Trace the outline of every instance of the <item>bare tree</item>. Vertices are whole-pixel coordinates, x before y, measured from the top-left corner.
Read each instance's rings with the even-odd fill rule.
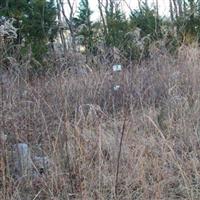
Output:
[[[173,7],[172,0],[169,0],[169,4],[170,12],[171,21],[174,22],[174,16]]]
[[[170,11],[171,21],[173,21],[179,17],[182,17],[186,11],[186,1],[184,0],[169,0],[169,5]],[[175,13],[175,17],[174,15]]]
[[[104,36],[107,37],[108,33],[108,22],[109,16],[111,16],[116,12],[114,11],[118,10],[121,2],[121,0],[108,0],[102,1],[104,0],[98,0],[98,6],[103,26]]]
[[[67,4],[69,9],[69,16],[66,15],[66,11],[65,9],[63,0],[59,0],[60,10],[68,27],[71,37],[71,42],[72,50],[75,51],[76,51],[75,34],[75,28],[73,22],[75,11],[74,7],[75,3],[75,0],[72,1],[72,2],[69,0],[67,0]]]
[[[60,10],[60,5],[58,0],[56,0],[58,13],[59,28],[59,32],[61,40],[63,46],[64,54],[65,54],[67,49],[65,36],[63,30],[64,32],[64,29],[62,25],[62,22]]]
[[[177,1],[175,0],[173,0],[173,3],[175,15],[176,19],[178,18],[178,14]]]
[[[181,0],[177,0],[178,8],[179,12],[179,16],[183,16],[183,1]]]
[[[107,33],[107,28],[106,21],[105,17],[103,13],[103,7],[105,7],[103,3],[103,0],[98,0],[98,6],[101,18],[103,25],[104,34],[106,37]]]

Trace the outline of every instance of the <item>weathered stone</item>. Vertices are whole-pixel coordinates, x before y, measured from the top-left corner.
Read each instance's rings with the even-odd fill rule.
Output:
[[[47,156],[39,157],[41,156],[36,156],[34,157],[33,158],[34,170],[34,174],[41,174],[45,173],[49,170],[52,165],[52,163],[48,157]]]
[[[29,148],[27,144],[23,143],[19,143],[14,145],[13,157],[14,165],[14,175],[20,177],[24,176],[31,175],[32,171],[32,166],[31,153]]]

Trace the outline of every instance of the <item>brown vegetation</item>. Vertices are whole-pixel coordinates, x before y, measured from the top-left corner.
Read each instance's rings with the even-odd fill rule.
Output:
[[[46,75],[42,77],[35,77],[30,81],[23,75],[4,72],[4,78],[2,78],[0,103],[1,127],[1,134],[8,136],[0,150],[5,159],[1,159],[4,163],[1,168],[0,191],[0,199],[4,200],[17,199],[45,199],[49,200],[84,199],[124,199],[156,199],[160,200],[183,199],[200,200],[200,145],[199,134],[200,98],[199,94],[200,88],[200,50],[196,47],[186,47],[182,46],[176,58],[165,53],[142,62],[138,65],[132,66],[116,76],[101,66],[102,70],[90,72],[86,74],[76,74],[70,75],[64,71],[60,72],[55,75]],[[51,167],[39,176],[17,179],[13,175],[10,153],[13,145],[19,142],[26,142],[35,154],[48,156],[52,162]],[[112,90],[115,84],[121,85],[118,91]]]

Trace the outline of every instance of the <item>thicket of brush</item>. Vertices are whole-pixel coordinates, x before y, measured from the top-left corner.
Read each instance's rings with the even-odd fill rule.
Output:
[[[176,58],[165,52],[158,52],[148,60],[143,61],[139,64],[126,66],[120,73],[116,74],[104,66],[99,66],[101,70],[93,70],[83,74],[75,73],[66,70],[62,70],[54,74],[46,74],[42,76],[28,76],[25,70],[17,71],[12,68],[2,71],[1,76],[0,112],[1,122],[1,142],[0,151],[1,155],[0,178],[0,199],[4,200],[39,199],[58,200],[75,199],[162,199],[166,200],[177,199],[187,199],[196,200],[200,199],[200,94],[200,50],[197,46],[189,47],[182,46],[179,50]],[[36,177],[22,177],[18,180],[13,176],[12,161],[10,157],[13,145],[22,141],[29,145],[32,152],[38,155],[46,155],[52,160],[51,168],[43,169],[44,173]],[[113,88],[116,84],[121,86],[116,92]]]

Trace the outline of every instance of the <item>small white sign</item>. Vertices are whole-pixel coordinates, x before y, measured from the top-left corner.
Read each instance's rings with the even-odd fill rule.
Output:
[[[113,66],[113,71],[117,72],[122,70],[122,65],[120,64],[116,64],[114,65]]]
[[[114,88],[114,91],[116,91],[120,89],[120,85],[115,85],[117,86],[114,86],[113,90]]]

